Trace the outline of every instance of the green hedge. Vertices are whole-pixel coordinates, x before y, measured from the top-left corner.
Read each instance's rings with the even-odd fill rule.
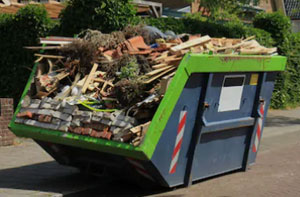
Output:
[[[197,34],[208,35],[212,37],[220,37],[237,38],[246,37],[250,36],[255,35],[258,42],[263,45],[270,47],[274,45],[274,41],[271,36],[271,34],[261,29],[255,28],[251,26],[244,25],[243,23],[235,21],[231,22],[219,22],[207,20],[203,19],[203,16],[200,20],[191,16],[184,18],[180,19],[176,19],[171,17],[165,18],[155,18],[145,19],[144,23],[148,25],[155,26],[163,31],[171,30],[178,34],[183,33]]]
[[[272,100],[272,108],[284,108],[290,106],[298,106],[300,103],[300,33],[296,34],[290,34],[285,37],[280,47],[280,54],[286,56],[288,60],[287,65],[286,71],[279,76],[276,84]]]
[[[183,20],[179,19],[176,19],[172,17],[169,17],[165,18],[146,18],[142,20],[142,22],[148,25],[157,27],[159,29],[162,31],[172,30],[173,31],[178,34],[185,33],[186,31],[186,26]]]
[[[52,26],[51,20],[50,20],[44,7],[39,5],[29,5],[20,9],[15,15],[3,14],[0,15],[0,64],[1,81],[0,82],[0,97],[12,97],[17,102],[25,86],[32,68],[34,59],[32,52],[23,48],[25,46],[29,46],[36,45],[39,37],[44,36]]]
[[[254,27],[265,30],[266,31],[270,33],[271,33],[272,37],[275,41],[276,45],[280,45],[284,40],[286,36],[291,34],[291,23],[289,18],[278,12],[271,13],[267,13],[261,12],[255,16],[253,23]]]
[[[278,12],[275,13],[261,13],[256,16],[253,23],[255,27],[262,29],[270,33],[274,40],[275,44],[278,48],[279,54],[287,57],[288,59],[286,71],[282,73],[280,73],[276,81],[274,92],[272,97],[271,108],[283,108],[296,106],[300,104],[300,70],[299,66],[300,62],[300,34],[292,34],[291,27],[291,23],[289,18]]]

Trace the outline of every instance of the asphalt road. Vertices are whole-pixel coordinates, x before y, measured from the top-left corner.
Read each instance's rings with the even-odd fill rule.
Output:
[[[24,140],[20,145],[0,148],[0,197],[13,196],[65,196],[69,197],[86,196],[160,196],[165,197],[198,196],[211,196],[215,197],[234,196],[300,196],[300,107],[299,109],[286,111],[271,111],[268,118],[256,164],[250,167],[247,172],[236,172],[212,178],[195,183],[189,188],[185,188],[181,187],[170,190],[162,189],[142,189],[133,184],[126,181],[118,180],[110,180],[106,178],[98,179],[86,177],[79,174],[77,170],[69,167],[59,165],[46,153],[37,145],[30,140]]]

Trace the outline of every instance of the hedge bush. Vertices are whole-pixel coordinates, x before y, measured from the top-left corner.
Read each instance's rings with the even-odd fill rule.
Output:
[[[291,25],[290,19],[282,14],[278,12],[275,13],[261,13],[256,16],[253,23],[255,27],[262,29],[270,33],[275,43],[274,45],[278,47],[279,54],[287,57],[288,58],[286,70],[285,72],[279,74],[275,84],[275,88],[273,93],[271,105],[272,108],[285,108],[289,106],[296,106],[300,104],[300,70],[299,66],[300,62],[300,34],[292,34]]]
[[[250,27],[249,27],[245,29],[245,37],[253,36],[254,35],[256,40],[262,45],[267,47],[271,47],[275,46],[275,42],[270,33],[264,30],[256,28]]]
[[[28,79],[34,60],[33,52],[30,51],[23,48],[25,46],[32,46],[38,44],[38,38],[46,35],[46,34],[52,26],[51,20],[48,16],[45,7],[38,5],[29,5],[20,9],[15,15],[3,14],[0,15],[0,64],[1,81],[0,84],[0,97],[12,97],[17,102],[21,94]]]
[[[83,30],[90,29],[100,30],[101,32],[108,33],[112,31],[120,30],[135,20],[136,11],[133,6],[130,2],[130,0],[91,0],[87,1],[83,0],[69,0],[65,9],[61,11],[60,18],[61,16],[60,34],[67,36],[72,36],[79,33]]]
[[[210,36],[217,37],[220,35],[224,35],[224,30],[225,30],[222,25],[215,22],[203,20],[197,20],[199,19],[193,17],[183,18],[177,19],[173,17],[168,17],[166,18],[152,18],[144,19],[144,23],[151,26],[154,26],[163,31],[171,30],[178,34],[184,33],[197,34],[209,34]]]
[[[165,18],[147,18],[141,21],[144,23],[144,24],[157,27],[159,29],[164,32],[168,30],[171,30],[178,34],[185,33],[186,31],[186,26],[183,20],[181,19],[177,19],[172,17],[169,17]]]
[[[178,34],[183,33],[197,34],[208,35],[212,37],[220,37],[237,38],[246,37],[254,35],[256,36],[256,40],[262,45],[270,47],[274,45],[274,41],[271,36],[271,34],[261,29],[255,28],[245,25],[242,23],[237,21],[229,22],[219,22],[208,20],[203,17],[199,18],[200,17],[195,17],[188,15],[189,16],[181,19],[178,19],[170,17],[166,18],[155,18],[145,19],[144,22],[145,24],[157,27],[163,31],[171,30]]]
[[[266,31],[270,33],[271,33],[272,37],[275,41],[276,45],[280,45],[284,40],[284,39],[287,35],[291,34],[291,23],[289,18],[285,16],[281,13],[280,12],[268,13],[261,12],[255,16],[253,23],[254,27],[265,30]]]
[[[278,77],[274,92],[272,99],[272,108],[284,108],[288,106],[296,106],[300,104],[300,33],[287,35],[283,41],[282,45],[280,47],[281,55],[287,56],[287,64],[286,71]]]

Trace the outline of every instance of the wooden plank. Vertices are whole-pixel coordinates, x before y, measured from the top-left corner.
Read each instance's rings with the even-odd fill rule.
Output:
[[[159,73],[164,71],[172,67],[173,66],[167,66],[165,67],[164,67],[160,69],[155,70],[145,74],[147,76],[152,76]]]
[[[177,61],[181,61],[183,57],[177,57],[177,54],[174,58],[174,56],[171,56],[165,59],[164,62],[168,62],[166,63]]]
[[[107,85],[112,86],[110,87],[114,87],[114,83],[113,85],[110,81],[103,80],[105,79],[98,78],[94,78],[93,80],[94,82],[107,83]]]
[[[56,72],[61,72],[67,69],[64,68],[59,69],[55,70],[48,74],[50,74],[55,72],[58,73]]]
[[[98,86],[101,84],[98,82],[93,83],[95,82],[89,84],[91,85],[88,86],[88,90],[90,91],[94,91],[97,87],[98,90]]]
[[[37,67],[36,78],[40,78],[43,72],[41,65],[42,67],[41,63],[40,65],[39,63]]]
[[[242,41],[244,42],[255,39],[255,36],[251,36],[247,38]]]
[[[50,55],[39,54],[35,53],[37,54],[34,54],[34,56],[46,58],[58,59],[62,59],[66,57],[62,56]]]
[[[151,67],[154,69],[158,69],[168,66],[167,64],[163,63],[162,64],[158,64]]]
[[[177,68],[176,67],[172,67],[167,70],[163,72],[158,75],[157,75],[152,78],[151,78],[143,83],[147,84],[150,83],[164,75],[173,70]]]
[[[200,46],[196,47],[192,47],[191,50],[192,53],[202,53],[204,51],[204,47],[203,46]],[[182,50],[181,49],[181,53],[186,53],[190,51]]]
[[[275,48],[265,48],[267,49],[267,53],[270,54],[276,53],[277,51],[277,47],[273,47]]]
[[[42,99],[42,98],[47,97],[55,91],[57,90],[57,87],[53,88],[51,91],[47,92],[39,91],[36,95],[35,97]]]
[[[70,75],[70,73],[65,71],[62,72],[55,76],[56,79],[60,81],[66,77]]]
[[[165,76],[167,78],[173,77],[176,73],[176,71],[173,72]]]
[[[171,48],[171,51],[174,52],[178,52],[184,49],[192,47],[198,45],[202,44],[211,40],[211,39],[208,35],[206,36],[205,36],[191,40],[183,43]]]
[[[45,57],[40,57],[34,62],[37,63],[43,60],[44,58]]]
[[[158,57],[153,61],[158,61],[163,59],[167,57],[168,57],[169,51],[166,51],[164,52]]]
[[[95,73],[98,67],[98,64],[95,63],[93,66],[93,67],[88,77],[85,82],[81,91],[83,93],[85,93],[90,83],[94,77],[94,73]]]
[[[54,64],[53,66],[53,64],[51,60],[49,59],[47,59],[49,65],[49,69],[48,74],[52,72]]]
[[[136,146],[140,145],[141,141],[140,137],[135,138],[137,139],[133,139],[136,141],[132,141],[132,145],[135,146]]]
[[[28,46],[24,47],[25,49],[36,50],[51,50],[60,49],[63,47],[59,46]]]
[[[255,40],[250,40],[252,41],[247,41],[243,43],[242,47],[245,48],[252,48],[263,47]]]
[[[247,49],[241,48],[240,50],[240,54],[243,55],[253,55],[268,54],[276,53],[277,52],[277,48],[268,48],[263,47],[259,48]]]
[[[79,87],[83,87],[83,85],[84,85],[86,80],[88,76],[89,75],[85,75],[85,77],[79,81],[78,82],[76,85]]]
[[[2,1],[6,6],[10,6],[11,4],[10,0],[2,0]]]
[[[149,126],[151,122],[150,120],[149,122],[142,124],[130,129],[130,131],[134,134],[141,133],[139,132],[147,131]]]
[[[72,90],[76,85],[80,79],[80,73],[77,73],[75,77],[75,80],[73,82],[71,87],[59,97],[55,97],[56,100],[62,100],[68,96],[70,95],[68,94],[70,94]]]
[[[171,55],[173,56],[168,56],[162,59],[158,60],[156,60],[156,62],[161,63],[167,63],[177,61],[181,61],[183,57],[178,57],[178,55]]]
[[[169,74],[168,76],[164,76],[160,82],[160,89],[159,91],[160,95],[164,95],[165,94],[172,79],[172,76],[171,78]],[[175,72],[171,73],[173,74],[174,73],[175,75]]]
[[[228,49],[235,49],[240,47],[246,42],[255,38],[255,36],[251,36],[243,40],[241,41],[243,42],[234,45],[232,46],[227,46],[219,48],[216,48],[216,51],[220,51]]]

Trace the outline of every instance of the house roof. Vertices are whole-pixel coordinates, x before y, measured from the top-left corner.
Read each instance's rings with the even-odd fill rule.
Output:
[[[296,19],[296,20],[300,19],[300,1],[298,0],[284,0],[285,7],[286,13],[287,17],[288,16],[292,19]]]
[[[50,2],[41,4],[44,5],[51,19],[58,19],[59,17],[60,12],[64,9],[65,5],[58,2],[56,1],[50,0],[48,1]],[[0,1],[0,13],[4,13],[13,14],[17,13],[17,11],[21,8],[26,6],[26,4],[17,3],[17,0],[11,0],[11,2],[12,2],[10,6],[7,6],[1,3],[1,0]],[[139,13],[146,12],[150,10],[150,7],[147,5],[142,5],[138,4],[137,6],[136,4],[137,12]],[[38,4],[40,3],[32,2],[29,4]]]
[[[48,2],[50,3],[41,4],[44,5],[48,13],[50,18],[55,19],[59,18],[59,14],[64,7],[66,7],[62,4],[57,2],[51,1]],[[0,6],[0,13],[4,13],[13,14],[17,13],[17,11],[21,8],[27,6],[24,4],[17,3],[13,3],[9,6],[3,6],[5,7]]]

